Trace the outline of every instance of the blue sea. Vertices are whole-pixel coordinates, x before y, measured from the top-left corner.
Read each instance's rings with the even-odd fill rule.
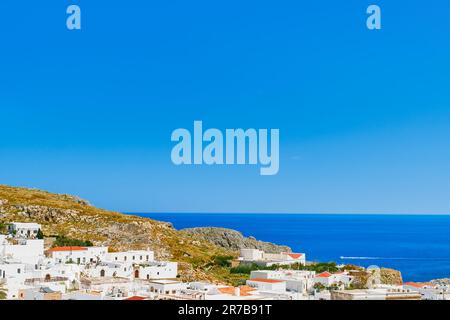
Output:
[[[246,236],[254,236],[256,239],[289,246],[296,252],[305,252],[308,261],[334,261],[338,263],[350,263],[367,267],[371,265],[393,268],[401,271],[405,281],[427,281],[438,278],[450,277],[450,216],[446,215],[367,215],[333,214],[192,214],[178,213],[176,214],[136,214],[142,216],[172,223],[176,229],[195,227],[223,227],[238,230]]]

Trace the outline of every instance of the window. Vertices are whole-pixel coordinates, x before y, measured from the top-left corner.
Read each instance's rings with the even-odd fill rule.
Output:
[[[17,273],[20,274],[21,273],[21,269],[17,269]]]
[[[147,262],[149,259],[149,255],[147,255],[146,258]]]

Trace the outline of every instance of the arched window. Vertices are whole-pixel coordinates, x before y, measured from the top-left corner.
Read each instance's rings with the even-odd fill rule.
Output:
[[[105,277],[105,271],[103,268],[100,272],[100,277]]]
[[[139,278],[139,270],[135,270],[134,275],[135,278]]]

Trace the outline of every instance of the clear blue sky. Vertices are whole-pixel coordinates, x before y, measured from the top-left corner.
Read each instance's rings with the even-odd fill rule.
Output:
[[[123,211],[160,212],[242,212],[450,213],[450,5],[448,0],[408,1],[362,0],[318,1],[237,1],[146,1],[29,1],[1,0],[0,6],[0,184],[41,188],[56,192],[77,194],[102,207]],[[170,160],[172,129],[191,126],[194,120],[203,120],[205,127],[228,128],[279,128],[281,138],[280,173],[275,176],[260,176],[258,167],[175,167]],[[82,8],[82,31],[68,31],[65,26],[66,6],[75,3]],[[382,7],[382,31],[368,31],[365,25],[366,9],[372,2]]]

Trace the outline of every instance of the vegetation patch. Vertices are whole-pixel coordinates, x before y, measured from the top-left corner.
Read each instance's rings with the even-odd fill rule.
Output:
[[[75,246],[88,247],[92,247],[93,243],[92,242],[88,240],[84,240],[74,239],[63,236],[56,236],[56,238],[52,246],[53,247],[58,247]]]

